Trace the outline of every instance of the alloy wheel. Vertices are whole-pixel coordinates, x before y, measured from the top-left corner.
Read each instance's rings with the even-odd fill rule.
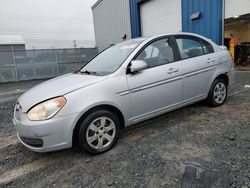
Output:
[[[105,150],[105,148],[109,147],[109,146],[113,141],[115,137],[116,133],[116,127],[112,119],[111,119],[107,117],[99,117],[92,121],[90,125],[88,127],[86,134],[86,139],[89,146],[97,150]]]
[[[217,104],[222,104],[224,101],[226,97],[227,90],[226,85],[222,82],[220,82],[216,84],[214,88],[213,94],[214,100]]]

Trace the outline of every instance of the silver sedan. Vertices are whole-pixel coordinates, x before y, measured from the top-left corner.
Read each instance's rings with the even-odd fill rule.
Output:
[[[214,107],[222,105],[227,97],[228,87],[234,80],[234,69],[231,56],[225,47],[217,45],[209,39],[195,34],[185,33],[176,33],[143,38],[133,39],[114,45],[102,52],[78,71],[49,80],[27,91],[17,101],[13,120],[20,142],[31,150],[39,152],[47,152],[77,146],[88,153],[97,154],[107,151],[116,143],[120,132],[123,128],[199,101],[206,100],[207,104]]]

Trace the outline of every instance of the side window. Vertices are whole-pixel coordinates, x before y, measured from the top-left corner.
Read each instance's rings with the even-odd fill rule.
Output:
[[[137,56],[136,60],[143,60],[147,63],[149,68],[165,64],[170,63],[174,61],[174,52],[172,46],[171,46],[169,38],[165,38],[154,42],[149,45]]]
[[[153,46],[151,45],[149,46],[147,46],[149,47],[145,49],[146,56],[145,59],[152,58],[153,57],[157,57],[159,53],[159,50]]]
[[[182,59],[185,59],[199,56],[204,54],[203,51],[202,44],[201,46],[200,40],[193,37],[189,37],[185,36],[184,37],[180,36],[180,37],[178,36],[177,35],[176,40],[180,53]]]
[[[213,46],[209,43],[206,41],[201,39],[202,46],[205,54],[213,53],[214,51]]]

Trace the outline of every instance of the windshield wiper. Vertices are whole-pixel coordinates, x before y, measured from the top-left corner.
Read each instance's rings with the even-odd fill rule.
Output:
[[[79,70],[80,73],[90,75],[98,75],[98,73],[93,71],[87,71],[89,70],[81,71]]]

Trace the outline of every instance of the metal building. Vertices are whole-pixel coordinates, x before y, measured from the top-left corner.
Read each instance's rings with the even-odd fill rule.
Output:
[[[92,6],[94,21],[96,43],[100,51],[112,44],[119,42],[126,39],[143,36],[147,36],[164,33],[181,31],[198,33],[211,39],[218,44],[222,44],[224,39],[224,25],[225,19],[237,18],[242,15],[250,14],[250,0],[172,0],[98,0],[96,4]]]
[[[130,11],[129,10],[129,0],[98,0],[92,7],[93,15],[94,19],[95,37],[96,41],[99,51],[101,51],[107,47],[111,45],[121,41],[125,39],[130,39],[131,37]]]
[[[7,50],[14,50],[12,49],[24,50],[25,48],[25,42],[22,36],[18,35],[0,35],[0,51]]]

